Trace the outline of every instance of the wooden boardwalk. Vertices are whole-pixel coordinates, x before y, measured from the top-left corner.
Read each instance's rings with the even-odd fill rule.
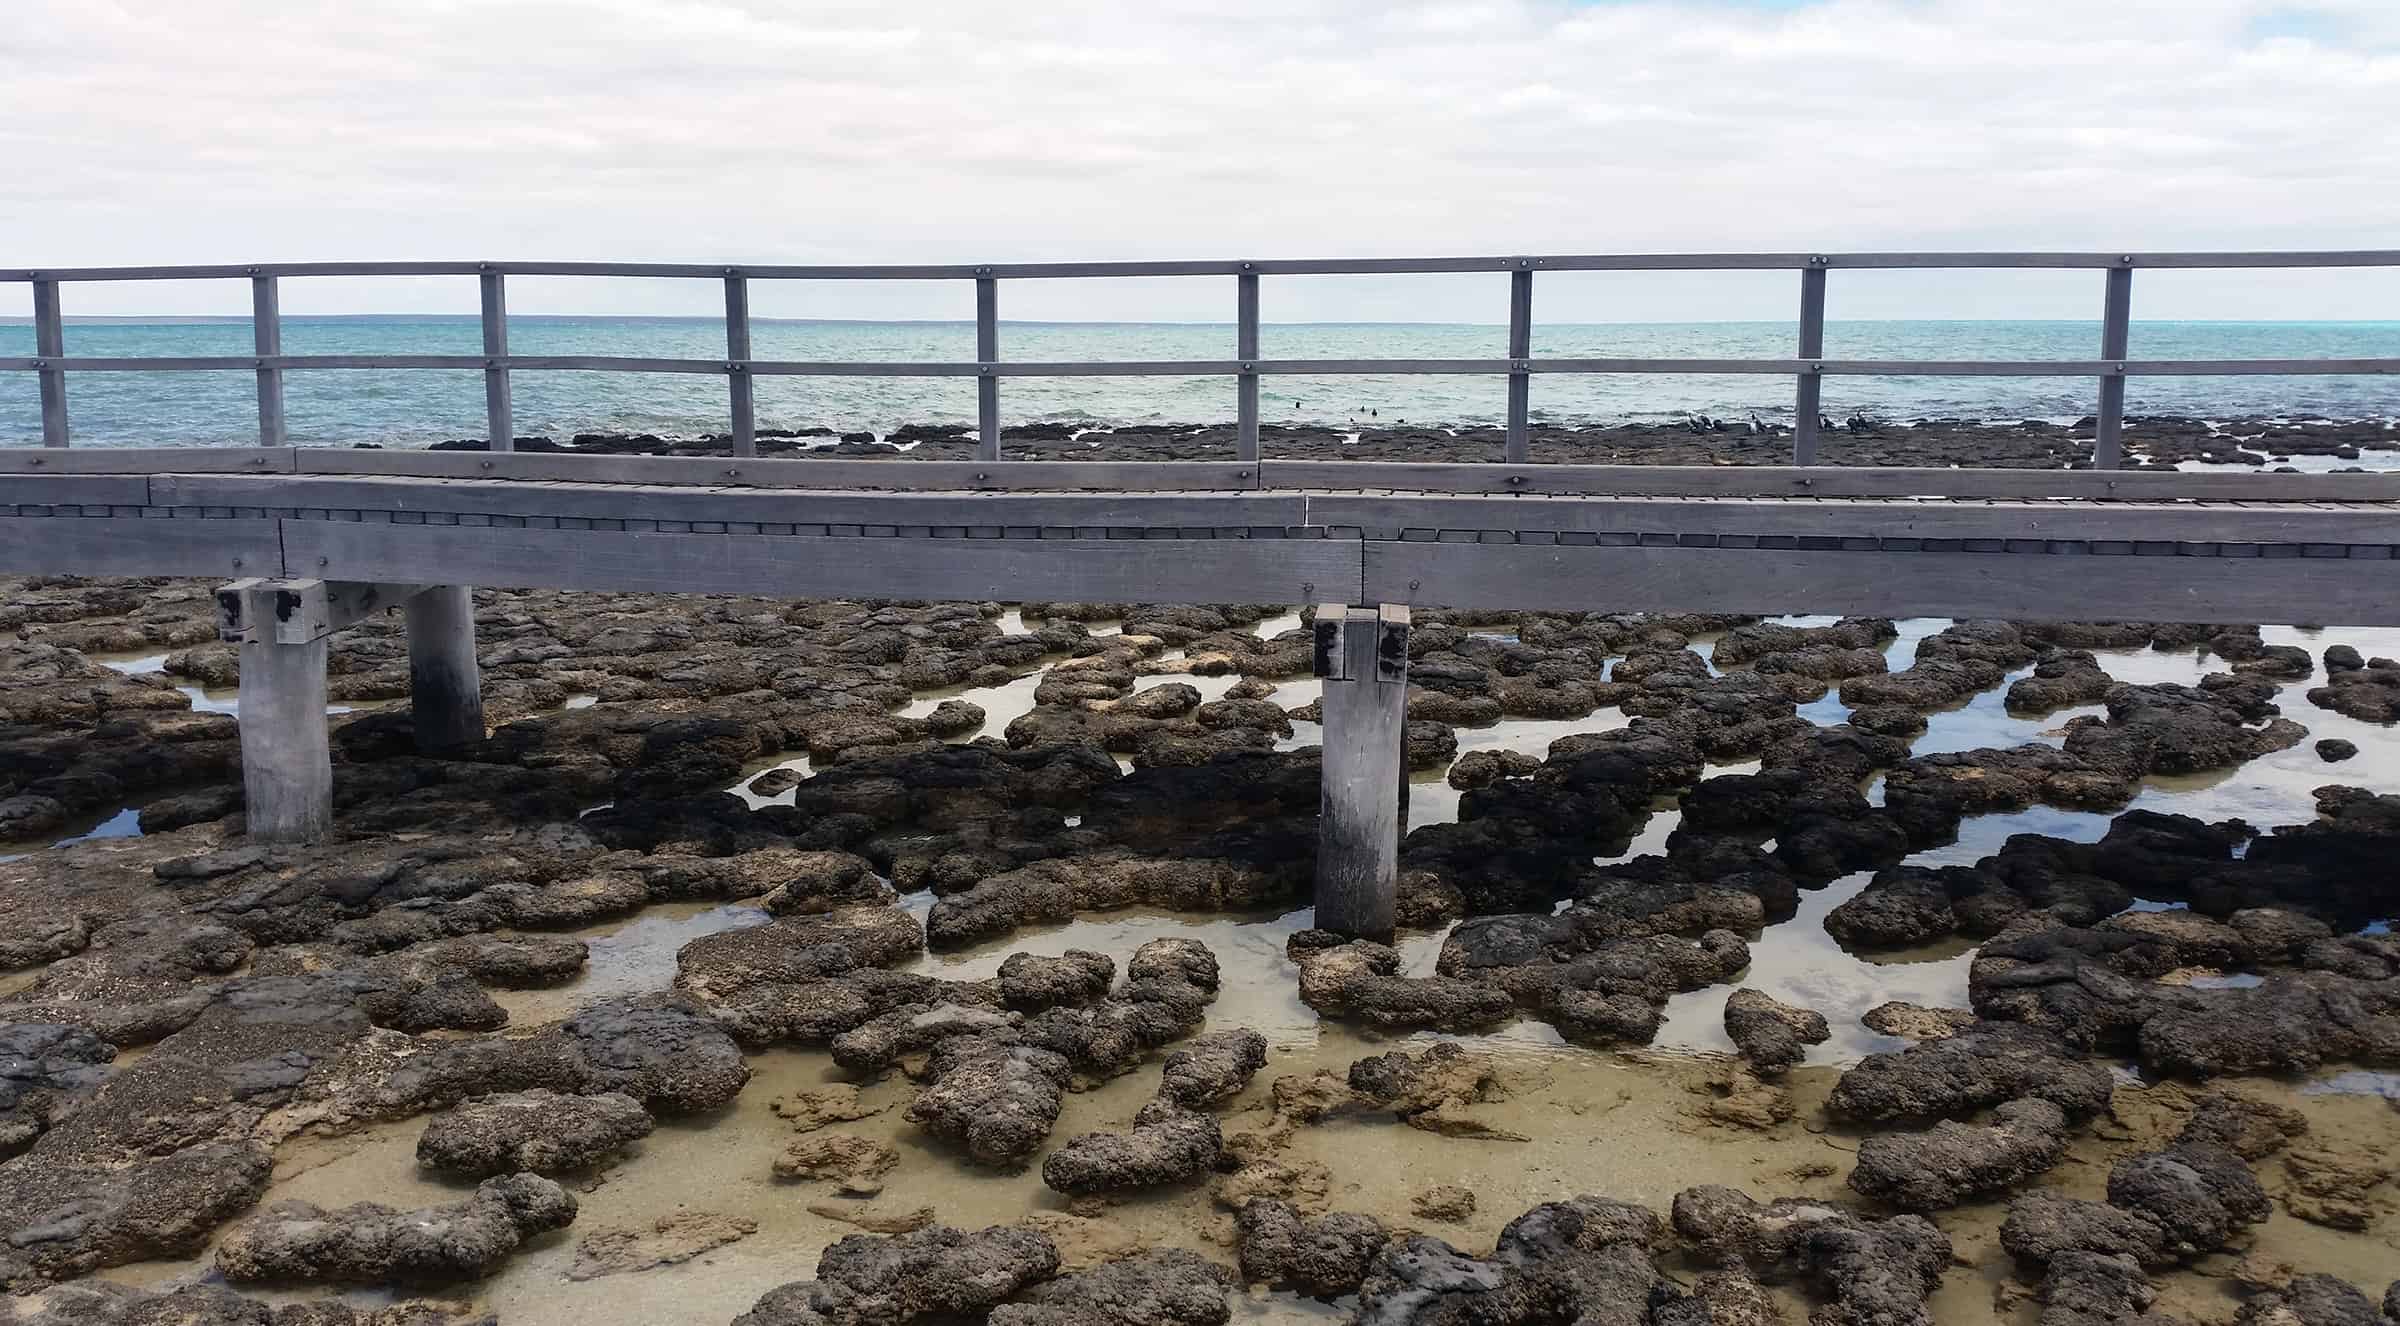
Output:
[[[2400,250],[2311,253],[1696,254],[833,267],[578,263],[307,263],[239,267],[0,270],[32,291],[36,355],[0,364],[38,379],[44,448],[0,451],[0,571],[218,577],[222,636],[241,645],[243,768],[253,835],[307,839],[329,831],[332,781],[324,705],[326,637],[367,612],[407,611],[416,735],[426,750],[452,750],[483,736],[469,586],[953,600],[1316,604],[1316,670],[1326,683],[1318,923],[1357,934],[1390,930],[1410,612],[1416,607],[2400,625],[2400,475],[2193,474],[2122,471],[2125,385],[2135,375],[2400,375],[2400,359],[2146,360],[2128,357],[2132,279],[2137,269],[2400,267]],[[2086,377],[2096,386],[2089,468],[2064,470],[1818,467],[1820,383],[1840,375]],[[1836,269],[2077,268],[2102,274],[2097,358],[2049,361],[1868,361],[1825,356],[1826,283]],[[1529,463],[1530,381],[1550,373],[1789,375],[1795,409],[1789,467],[1656,467]],[[1540,271],[1791,271],[1799,276],[1796,354],[1774,359],[1578,359],[1532,354],[1533,285]],[[1274,460],[1261,453],[1258,387],[1269,376],[1501,374],[1509,386],[1503,463],[1468,465]],[[1260,355],[1261,277],[1482,271],[1508,277],[1505,358],[1289,361]],[[1000,388],[1008,377],[1195,376],[1231,378],[1237,427],[1230,460],[1152,463],[1003,461]],[[1026,362],[1001,358],[997,292],[1004,279],[1148,277],[1232,278],[1233,357],[1198,361]],[[976,380],[979,458],[970,462],[757,457],[755,377],[952,376]],[[973,361],[860,363],[756,360],[751,354],[751,280],[953,280],[973,282],[977,315]],[[707,373],[727,381],[730,457],[594,457],[513,451],[515,372]],[[507,278],[564,275],[723,281],[726,355],[722,360],[513,355],[508,347]],[[290,372],[481,370],[491,450],[437,452],[285,446],[284,382]],[[482,355],[286,355],[279,284],[290,278],[393,275],[474,277],[482,295]],[[66,346],[62,285],[172,279],[246,279],[251,289],[255,355],[165,359],[74,357]],[[229,371],[256,374],[258,448],[72,448],[69,374]]]
[[[1523,609],[1820,613],[2400,625],[2400,477],[1803,468],[1423,465],[1352,462],[1175,463],[826,461],[798,459],[613,458],[274,448],[182,451],[24,450],[0,454],[0,568],[18,571],[843,597],[1112,602],[1325,602]]]

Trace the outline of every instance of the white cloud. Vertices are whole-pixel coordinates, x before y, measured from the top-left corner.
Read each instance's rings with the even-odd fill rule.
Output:
[[[539,257],[863,261],[1717,249],[2351,247],[2400,244],[2400,25],[2388,0],[2290,7],[2236,0],[1830,0],[1801,4],[1449,0],[1403,7],[1358,0],[1168,0],[1152,4],[744,0],[376,0],[316,6],[248,0],[13,0],[0,41],[0,265],[365,257]],[[2137,282],[2137,310],[2149,316],[2400,316],[2400,278],[2165,277]],[[2084,315],[2097,303],[2097,280],[1955,277],[1932,286],[1837,280],[1835,314]],[[1546,282],[1536,307],[1556,317],[1781,315],[1791,298],[1780,278]],[[1499,317],[1493,281],[1277,284],[1268,316]],[[1060,282],[1010,296],[1019,315],[1222,317],[1229,292],[1169,282],[1126,289]],[[962,289],[815,286],[760,294],[771,313],[962,315]],[[471,307],[463,287],[341,284],[292,289],[288,308]],[[582,285],[518,294],[518,308],[706,309],[707,290]],[[74,290],[81,312],[240,307],[240,292],[115,286]]]

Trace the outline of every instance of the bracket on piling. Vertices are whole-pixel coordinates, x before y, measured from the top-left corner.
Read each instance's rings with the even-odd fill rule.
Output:
[[[1384,604],[1373,610],[1353,610],[1339,603],[1319,604],[1314,615],[1312,674],[1327,681],[1370,680],[1368,673],[1356,670],[1343,636],[1345,631],[1374,629],[1372,680],[1386,684],[1405,683],[1411,611],[1406,604]]]
[[[1317,606],[1313,621],[1313,676],[1323,680],[1349,680],[1348,661],[1341,641],[1348,614],[1347,606],[1340,603],[1324,603]]]
[[[1407,604],[1381,604],[1377,612],[1376,663],[1376,681],[1386,684],[1405,683],[1411,610]]]
[[[216,590],[220,639],[227,643],[308,644],[383,610],[402,606],[431,586],[423,584],[246,578],[229,583]]]

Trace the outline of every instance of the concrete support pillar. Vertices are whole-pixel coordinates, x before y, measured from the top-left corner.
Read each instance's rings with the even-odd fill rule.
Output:
[[[1318,927],[1353,936],[1386,938],[1394,931],[1403,759],[1409,610],[1404,604],[1360,609],[1332,603],[1318,608],[1315,620],[1317,675],[1323,679],[1323,752],[1320,827],[1316,870],[1315,921]]]
[[[322,838],[331,827],[332,780],[326,708],[326,636],[323,592],[320,582],[247,580],[218,590],[221,635],[240,644],[239,730],[249,836],[268,841],[307,842]]]
[[[483,740],[485,734],[470,587],[455,585],[428,586],[407,600],[405,610],[409,651],[412,717],[417,748],[426,754],[453,749]]]

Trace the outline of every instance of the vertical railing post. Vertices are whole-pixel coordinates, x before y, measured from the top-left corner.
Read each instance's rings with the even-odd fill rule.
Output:
[[[1518,258],[1517,267],[1511,274],[1509,331],[1507,355],[1514,363],[1508,379],[1505,459],[1511,463],[1524,463],[1528,460],[1530,380],[1529,368],[1533,273],[1530,259]]]
[[[500,362],[509,354],[504,276],[485,265],[480,280],[483,348],[487,361],[485,373],[489,450],[496,452],[512,451],[514,436],[512,391],[509,370]]]
[[[2131,258],[2129,254],[2120,264],[2107,270],[2100,355],[2114,368],[2100,379],[2093,459],[2094,469],[2114,469],[2120,467],[2122,452],[2122,429],[2126,384],[2123,362],[2129,347]]]
[[[753,382],[748,363],[752,356],[750,316],[746,277],[729,268],[724,280],[726,337],[733,455],[748,457],[756,454],[755,417]]]
[[[1802,273],[1798,347],[1798,358],[1812,362],[1804,366],[1797,377],[1793,463],[1802,467],[1815,462],[1820,435],[1822,374],[1814,363],[1823,357],[1826,284],[1827,269],[1823,257],[1812,257]]]
[[[1237,378],[1237,458],[1248,463],[1261,458],[1259,407],[1259,379],[1254,367],[1259,354],[1259,297],[1258,276],[1254,271],[1245,270],[1237,275],[1237,358],[1243,367]]]
[[[264,447],[284,446],[287,440],[285,412],[284,372],[281,368],[268,366],[265,359],[283,354],[278,281],[275,276],[252,274],[254,348],[261,361],[256,373],[259,426],[259,444]]]
[[[982,367],[978,379],[979,459],[996,461],[1000,458],[999,383],[994,366],[999,358],[997,322],[997,280],[989,275],[977,275],[976,282],[977,358]]]
[[[40,404],[44,446],[65,447],[70,444],[63,369],[55,361],[64,357],[63,324],[57,282],[36,277],[32,283],[36,348]]]

